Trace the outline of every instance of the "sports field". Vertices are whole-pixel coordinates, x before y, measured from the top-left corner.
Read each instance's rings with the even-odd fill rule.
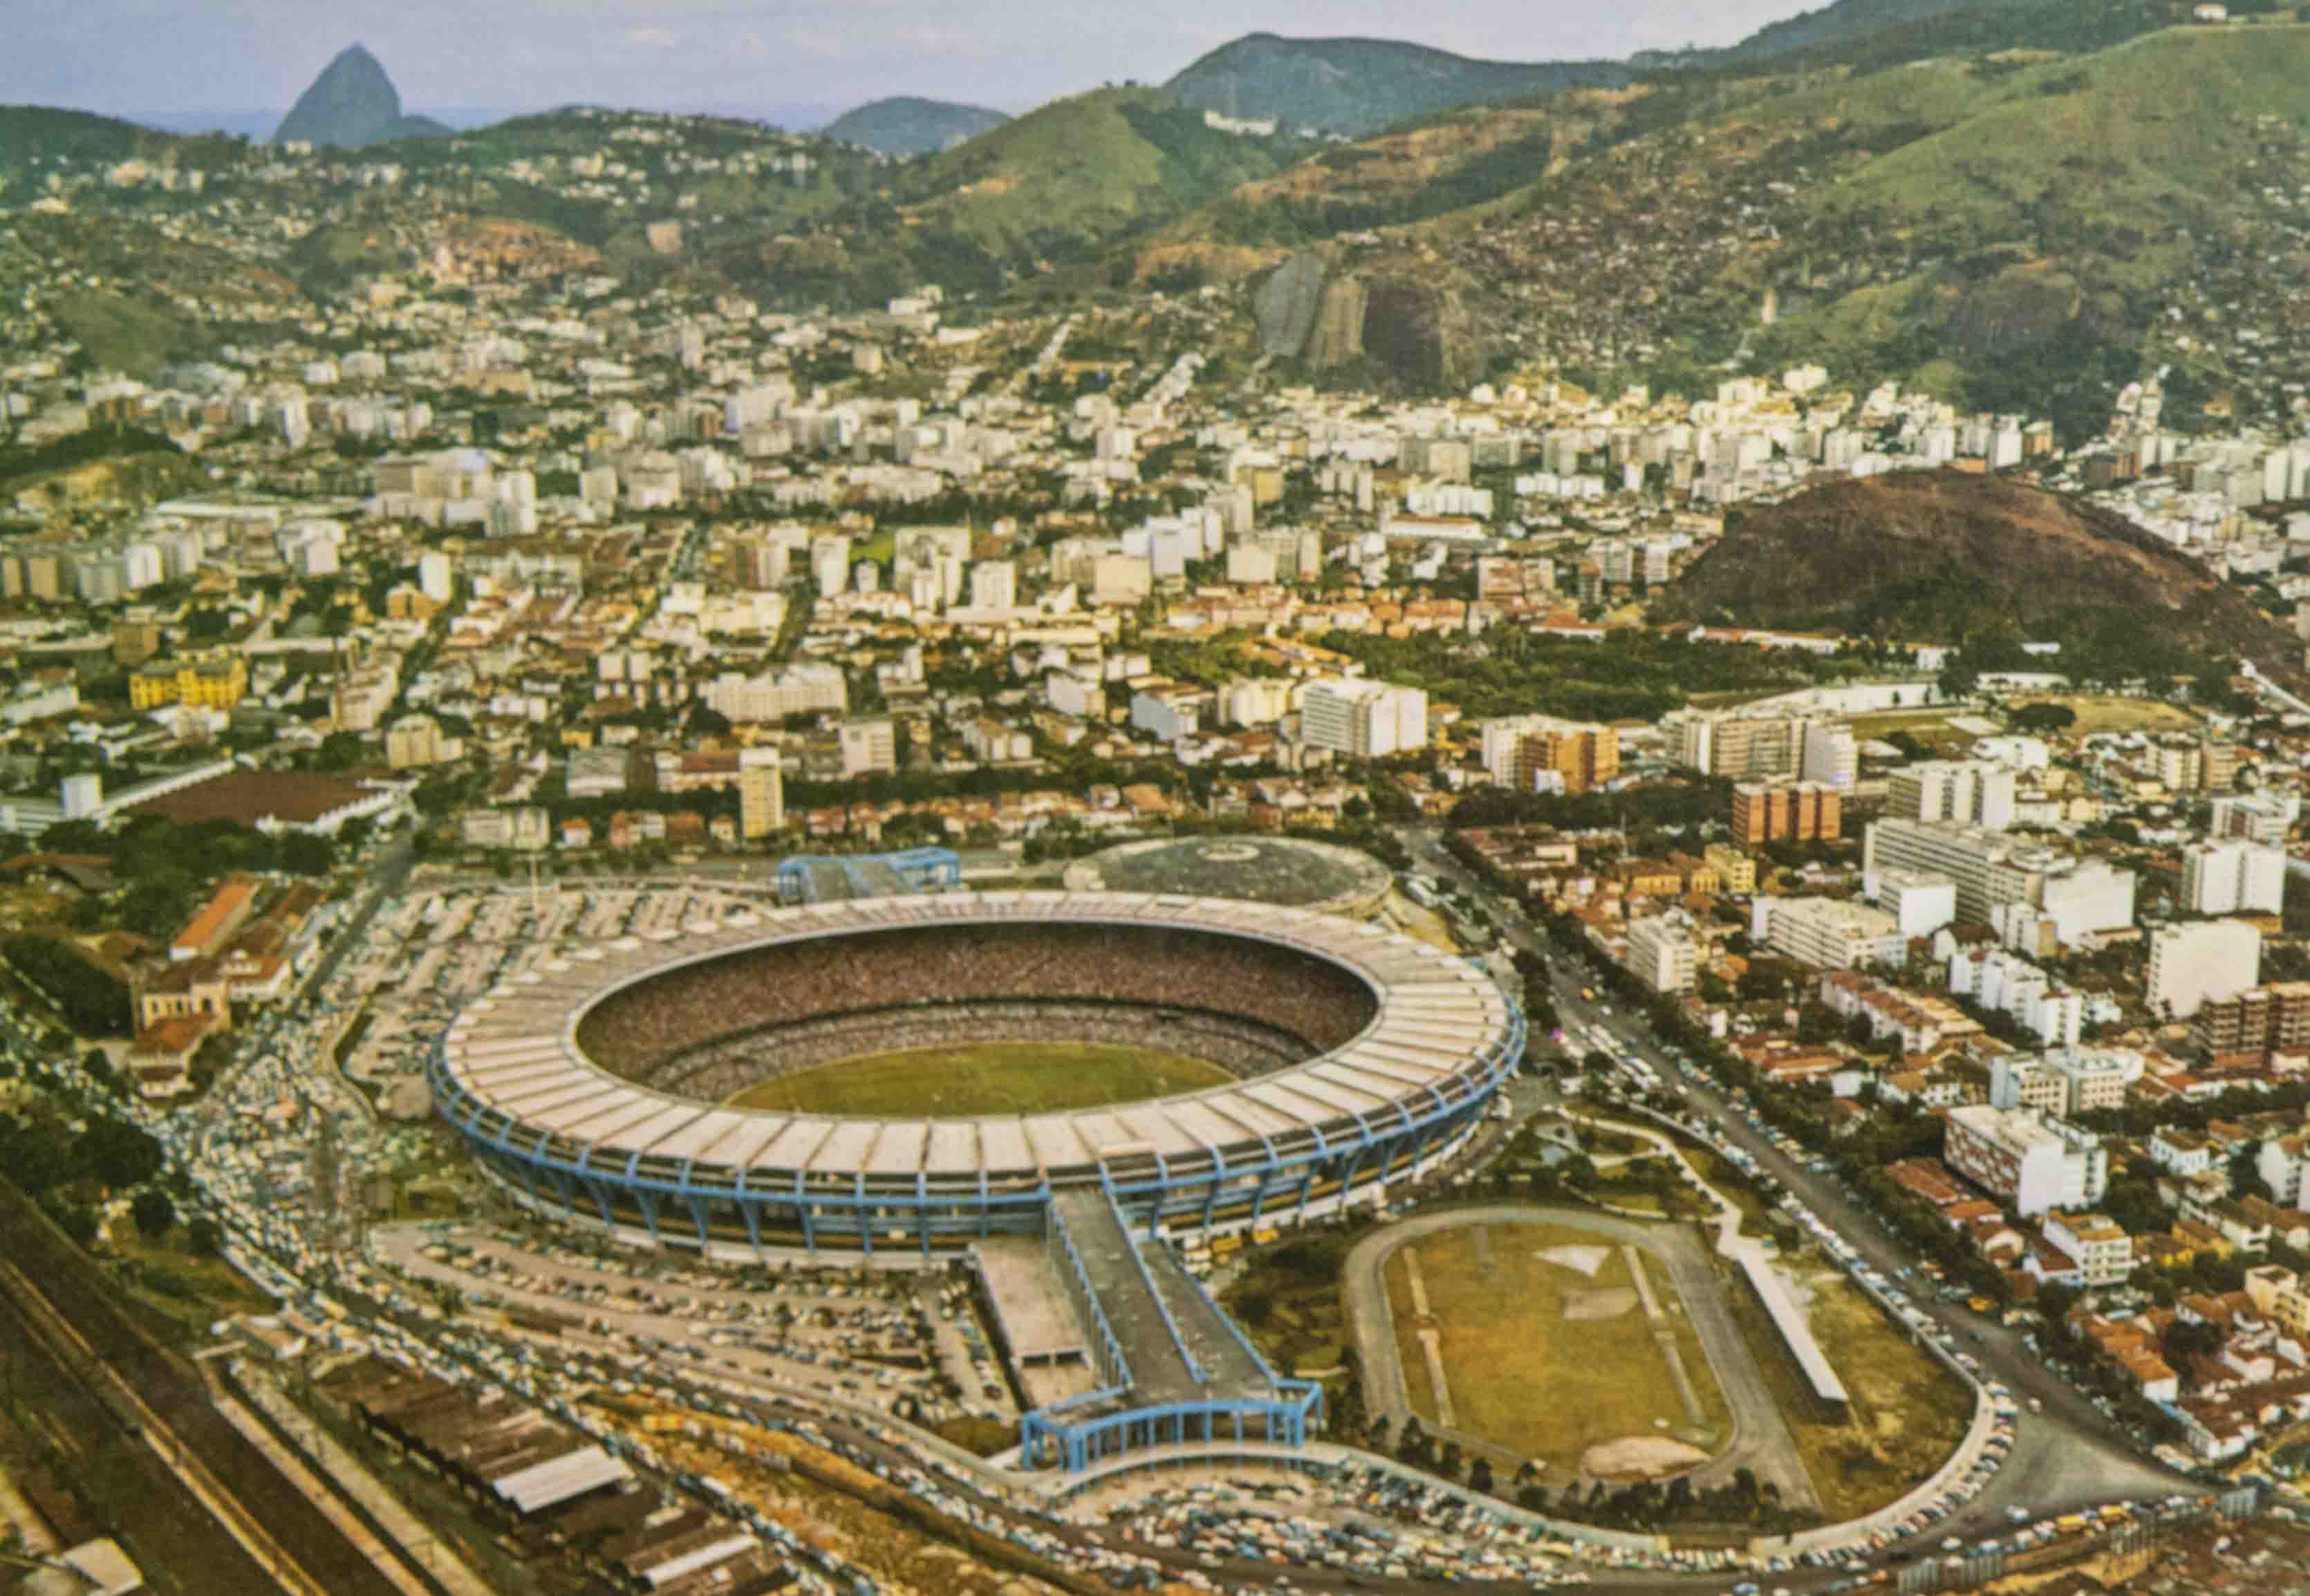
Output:
[[[1036,1114],[1083,1109],[1226,1085],[1235,1078],[1209,1062],[1155,1050],[1102,1044],[1009,1042],[909,1050],[832,1063],[753,1086],[728,1098],[726,1106],[860,1117],[925,1117]]]
[[[1656,1317],[1648,1314],[1624,1248],[1587,1232],[1537,1223],[1451,1229],[1406,1244],[1385,1265],[1385,1279],[1411,1407],[1433,1428],[1442,1413],[1422,1333],[1433,1334],[1448,1399],[1450,1427],[1544,1465],[1543,1483],[1560,1484],[1584,1467],[1620,1475],[1702,1461],[1730,1440],[1729,1411],[1663,1264],[1638,1253]],[[1672,1347],[1684,1378],[1680,1382],[1667,1352]],[[1415,1265],[1421,1290],[1411,1289]]]

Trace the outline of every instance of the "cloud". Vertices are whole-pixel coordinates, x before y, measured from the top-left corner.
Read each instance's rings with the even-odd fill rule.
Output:
[[[627,29],[624,37],[627,43],[637,48],[656,49],[671,48],[678,43],[678,37],[672,30],[657,26],[639,26]]]

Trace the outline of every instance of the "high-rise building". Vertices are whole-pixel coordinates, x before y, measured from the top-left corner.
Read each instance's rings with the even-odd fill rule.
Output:
[[[1751,941],[1799,962],[1821,969],[1848,969],[1878,963],[1898,956],[1905,942],[1896,921],[1888,914],[1858,903],[1823,898],[1777,898],[1759,896],[1751,906]]]
[[[1945,875],[1955,884],[1958,918],[1996,926],[2016,906],[2028,906],[2052,920],[2058,941],[2073,946],[2093,933],[2129,926],[2132,919],[2135,877],[2097,860],[2080,860],[2042,845],[1972,826],[1895,818],[1877,821],[1868,828],[1863,870],[1874,895],[1882,871],[1896,870]]]
[[[2290,827],[2298,815],[2298,799],[2262,792],[2214,799],[2209,832],[2213,840],[2244,839],[2264,846],[2283,847]]]
[[[2242,912],[2276,914],[2282,908],[2287,867],[2284,851],[2238,840],[2196,844],[2184,850],[2180,906],[2189,913],[2220,915]]]
[[[2254,988],[2203,1002],[2193,1020],[2191,1037],[2193,1045],[2212,1060],[2263,1058],[2274,1054],[2310,1055],[2310,982],[2287,982]]]
[[[747,750],[742,755],[738,786],[741,810],[741,837],[747,841],[756,841],[783,829],[785,822],[782,770],[776,750]]]
[[[1576,794],[1594,790],[1617,779],[1620,764],[1619,733],[1608,725],[1541,716],[1527,716],[1486,722],[1481,728],[1483,763],[1491,780],[1525,793],[1542,786]]]
[[[2190,1019],[2208,1002],[2231,998],[2255,986],[2259,980],[2261,935],[2252,924],[2240,920],[2215,920],[2160,927],[2150,937],[2145,997],[2152,1010],[2176,1019]]]
[[[1839,723],[1808,723],[1803,734],[1802,757],[1798,774],[1801,779],[1823,785],[1842,793],[1850,790],[1856,783],[1858,772],[1857,740],[1850,728]]]
[[[1842,797],[1835,788],[1823,783],[1785,779],[1740,783],[1734,786],[1731,820],[1732,840],[1744,847],[1769,842],[1802,842],[1835,839],[1842,834]]]
[[[1327,679],[1309,683],[1301,699],[1301,740],[1307,745],[1352,758],[1379,758],[1427,746],[1427,698],[1423,690],[1350,679]]]
[[[2080,993],[2056,986],[2045,972],[2017,955],[2002,950],[1991,950],[1953,954],[1948,968],[1948,989],[1957,995],[1972,997],[1984,1008],[2006,1014],[2049,1045],[2066,1045],[2079,1042],[2083,1027],[2083,999]]]
[[[1016,568],[1010,560],[983,560],[970,567],[970,608],[975,611],[1007,611],[1016,607]]]
[[[2100,1200],[2107,1187],[2107,1157],[2097,1138],[2067,1124],[2025,1110],[2002,1110],[1984,1106],[1961,1106],[1948,1111],[1943,1158],[1949,1167],[2012,1205],[2024,1218],[2050,1210],[2087,1208]]]
[[[2012,825],[2016,787],[2014,771],[1978,761],[1930,761],[1898,768],[1889,777],[1887,813],[1898,818],[1976,825],[1989,830],[2004,830]]]
[[[838,596],[845,591],[850,580],[850,539],[838,535],[821,535],[812,539],[810,545],[810,556],[812,576],[819,593],[824,596]]]
[[[887,717],[846,721],[839,728],[838,742],[842,770],[846,778],[872,774],[887,774],[896,770],[896,744],[894,723]]]
[[[1663,916],[1632,919],[1628,923],[1622,967],[1653,993],[1664,993],[1687,990],[1694,984],[1698,965],[1698,951],[1689,926],[1676,919]]]

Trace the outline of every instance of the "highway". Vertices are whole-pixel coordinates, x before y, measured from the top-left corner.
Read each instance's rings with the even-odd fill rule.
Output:
[[[2049,1371],[2016,1331],[1943,1301],[1920,1284],[1910,1300],[1981,1362],[1984,1376],[2004,1382],[2024,1405],[2035,1398],[2044,1411],[2016,1416],[2012,1453],[1988,1487],[1970,1504],[1932,1529],[1932,1542],[1950,1535],[1973,1542],[2007,1531],[2006,1508],[2019,1506],[2038,1518],[2123,1499],[2160,1499],[2175,1492],[2201,1495],[2205,1488],[2149,1459],[2137,1443],[2073,1387]],[[1727,1142],[1740,1149],[1889,1279],[1914,1265],[1914,1255],[1830,1175],[1815,1173],[1787,1156],[1744,1119],[1722,1092],[1702,1077],[1689,1088],[1690,1111]],[[1548,956],[1558,1011],[1566,1024],[1598,1027],[1626,1044],[1669,1080],[1680,1073],[1640,1017],[1582,999],[1578,955],[1556,949],[1524,915],[1450,855],[1432,831],[1405,837],[1420,865],[1488,906],[1510,945]]]

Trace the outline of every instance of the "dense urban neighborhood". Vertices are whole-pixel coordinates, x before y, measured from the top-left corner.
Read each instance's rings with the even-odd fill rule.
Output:
[[[340,56],[270,142],[0,107],[0,1589],[386,1596],[1500,1590],[2286,1592],[2310,1579],[2310,339],[2303,22],[2265,5],[1926,6],[1896,44],[1848,0],[1728,51],[1599,64],[1403,63],[1376,40],[1240,40],[1163,87],[1111,86],[1024,115],[895,98],[809,134],[732,117],[576,107],[462,128],[412,113],[366,49]],[[2015,174],[2073,126],[2184,93],[2219,171],[2187,194],[2067,157],[2071,194]]]

